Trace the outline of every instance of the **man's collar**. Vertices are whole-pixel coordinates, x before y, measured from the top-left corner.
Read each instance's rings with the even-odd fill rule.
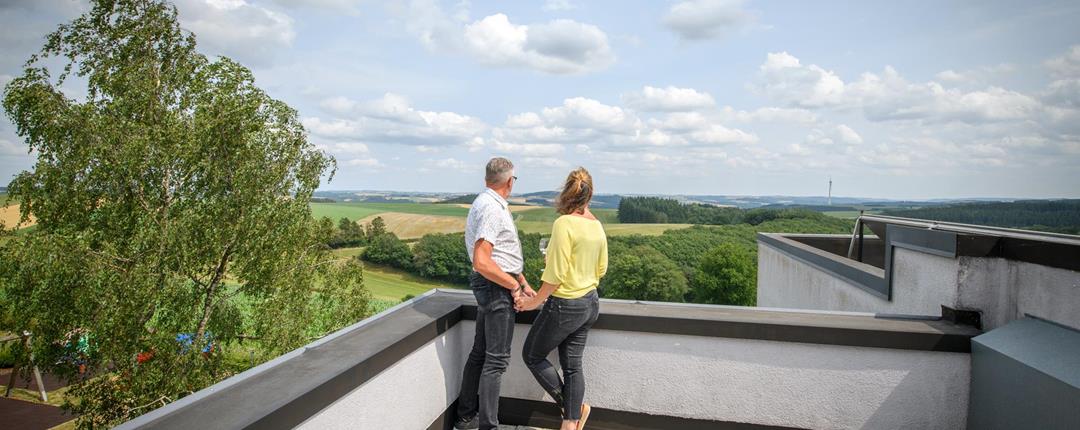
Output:
[[[505,209],[508,208],[508,201],[504,198],[496,191],[490,188],[485,188],[485,191],[495,198],[498,203]]]

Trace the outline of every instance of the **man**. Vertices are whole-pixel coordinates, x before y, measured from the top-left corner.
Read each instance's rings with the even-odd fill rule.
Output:
[[[522,274],[524,263],[521,246],[507,200],[516,181],[513,164],[504,157],[491,158],[486,167],[486,188],[472,203],[467,219],[465,244],[474,268],[469,281],[478,304],[474,343],[464,368],[461,392],[459,397],[457,429],[495,429],[498,425],[498,406],[501,376],[508,365],[515,320],[514,300],[521,294],[531,297],[536,294]]]

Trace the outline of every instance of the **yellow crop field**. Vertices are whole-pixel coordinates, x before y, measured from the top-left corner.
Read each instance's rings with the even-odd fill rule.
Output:
[[[512,204],[508,206],[512,213],[516,213],[526,211],[545,208],[541,206],[523,205],[516,205]],[[458,206],[467,209],[471,208],[471,204],[458,204]]]
[[[464,231],[466,218],[454,216],[414,214],[393,212],[386,212],[375,215],[371,215],[356,222],[366,226],[376,217],[381,217],[385,223],[388,231],[392,232],[402,239],[416,239],[430,233],[451,233]]]
[[[18,223],[20,215],[20,206],[17,204],[13,204],[8,206],[0,207],[0,221],[6,228],[11,229]],[[32,215],[27,222],[21,225],[21,228],[29,227],[36,224],[36,220]],[[0,204],[4,204],[1,200]]]

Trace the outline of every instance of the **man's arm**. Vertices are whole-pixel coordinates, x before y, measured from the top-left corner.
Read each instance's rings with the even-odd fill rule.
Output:
[[[485,278],[503,287],[513,291],[517,290],[519,286],[518,280],[511,275],[502,270],[492,259],[493,244],[483,239],[480,239],[475,242],[473,261],[473,270],[479,273]]]

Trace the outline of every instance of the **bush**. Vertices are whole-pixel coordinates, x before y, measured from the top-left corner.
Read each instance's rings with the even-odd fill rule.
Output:
[[[464,233],[453,233],[449,234],[426,234],[418,241],[413,250],[413,265],[420,276],[431,278],[442,279],[461,284],[468,283],[468,277],[472,270],[472,265],[467,253],[464,243]]]
[[[730,243],[724,243],[714,248],[703,256],[692,278],[693,302],[698,303],[750,306],[754,306],[756,302],[756,264],[753,253],[745,247]]]
[[[411,270],[413,267],[413,255],[408,245],[399,239],[392,233],[383,233],[372,238],[360,257],[365,261],[394,267],[405,270]]]
[[[604,297],[640,300],[677,302],[683,302],[689,289],[685,275],[675,263],[653,248],[645,246],[638,246],[612,256],[607,275],[600,281]]]

